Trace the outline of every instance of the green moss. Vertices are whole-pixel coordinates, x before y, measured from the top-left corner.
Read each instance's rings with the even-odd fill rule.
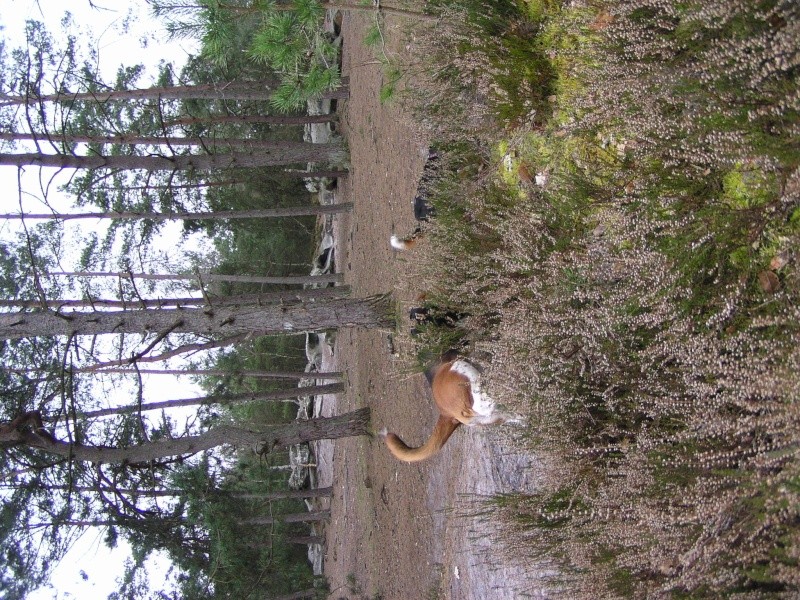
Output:
[[[734,209],[747,209],[762,206],[774,197],[774,176],[769,176],[761,171],[755,170],[744,170],[740,164],[722,176],[723,200]]]

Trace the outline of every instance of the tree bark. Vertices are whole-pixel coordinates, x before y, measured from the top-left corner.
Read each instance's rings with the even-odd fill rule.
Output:
[[[163,122],[165,127],[169,127],[202,124],[240,124],[265,123],[279,125],[292,125],[321,124],[333,122],[338,120],[336,113],[318,115],[288,116],[256,115],[210,115],[202,117],[184,117]]]
[[[318,589],[310,588],[305,590],[294,592],[286,595],[269,597],[265,597],[264,600],[305,600],[312,599],[318,596]]]
[[[320,439],[335,439],[368,434],[370,408],[363,408],[337,417],[313,419],[266,427],[263,431],[254,431],[234,426],[219,426],[200,434],[171,439],[162,439],[128,447],[89,446],[57,440],[42,428],[41,416],[34,412],[22,415],[10,423],[0,426],[0,445],[23,445],[41,450],[50,454],[95,464],[118,463],[143,463],[171,457],[192,454],[224,445],[252,448],[259,452]]]
[[[278,492],[264,493],[231,492],[229,495],[236,498],[251,500],[266,500],[289,499],[317,498],[322,497],[330,497],[332,493],[332,487],[326,487],[324,488],[315,488],[300,490],[291,490]]]
[[[268,101],[273,94],[274,81],[247,81],[243,82],[234,82],[145,88],[129,90],[116,90],[85,92],[73,92],[67,91],[42,96],[30,95],[20,96],[0,95],[0,108],[25,104],[31,105],[43,102],[55,102],[92,101],[100,103],[121,100],[174,100],[179,99],[216,100],[259,100]],[[325,99],[332,93],[347,94],[346,87],[321,95]]]
[[[142,353],[138,353],[126,358],[94,364],[82,368],[82,372],[102,371],[108,367],[145,363],[161,362],[182,354],[204,351],[229,346],[246,341],[250,336],[247,334],[239,334],[233,336],[216,339],[204,342],[185,344],[177,348],[154,355],[142,355]]]
[[[63,299],[41,300],[0,300],[0,307],[23,309],[35,309],[44,308],[58,310],[65,308],[119,308],[123,309],[138,308],[157,308],[199,306],[216,307],[228,304],[239,305],[251,301],[261,305],[271,303],[279,303],[299,299],[343,298],[350,294],[350,286],[340,285],[335,287],[297,289],[238,296],[203,296],[175,298],[122,300],[99,299],[73,300]],[[93,274],[84,276],[99,276],[99,275],[130,278],[131,273],[109,273],[107,274]],[[76,272],[70,276],[81,276],[82,272]],[[50,275],[63,275],[66,273],[62,272]],[[160,275],[154,277],[164,277]]]
[[[70,373],[98,372],[102,374],[124,374],[160,375],[179,376],[185,375],[202,376],[238,377],[251,377],[255,379],[292,379],[339,380],[343,379],[343,372],[299,371],[229,371],[218,369],[142,369],[114,367],[100,369],[74,366],[67,369]],[[47,369],[34,367],[26,368],[17,368],[0,365],[0,371],[12,373],[37,373],[48,372]]]
[[[102,169],[125,170],[164,171],[196,170],[201,171],[237,168],[250,168],[325,161],[334,162],[342,162],[346,156],[341,144],[314,144],[302,142],[292,142],[274,150],[261,150],[252,153],[234,152],[215,154],[194,154],[167,156],[150,155],[146,156],[105,156],[101,155],[83,156],[38,153],[0,154],[0,165],[20,167],[29,166],[47,167],[61,169]]]
[[[313,179],[320,178],[331,178],[329,179],[344,178],[350,174],[347,170],[330,170],[326,171],[322,170],[312,171],[307,171],[295,169],[286,169],[281,172],[285,176],[291,178]]]
[[[295,536],[287,537],[286,542],[305,545],[320,544],[320,545],[324,544],[324,537],[317,535],[311,535],[307,536]]]
[[[373,11],[407,16],[423,20],[433,21],[439,19],[436,16],[413,10],[380,5],[360,4],[353,2],[346,2],[339,0],[321,0],[320,5],[326,9],[339,9],[343,11]],[[260,12],[263,10],[257,7],[239,6],[220,4],[220,8],[228,10],[235,14],[248,14]],[[271,7],[272,10],[285,12],[298,10],[296,5],[290,4],[276,4]],[[183,5],[179,8],[198,8],[198,5]],[[180,5],[174,5],[170,8],[178,8]]]
[[[57,213],[20,213],[0,214],[0,220],[49,220],[64,221],[94,219],[124,219],[128,220],[145,219],[156,221],[189,220],[210,220],[272,218],[307,216],[352,212],[353,203],[340,203],[329,205],[316,205],[234,211],[197,212],[175,213],[141,212],[125,211],[74,213],[63,214]]]
[[[269,100],[273,91],[274,81],[233,82],[145,88],[129,90],[115,90],[84,92],[72,92],[66,91],[48,95],[4,96],[0,98],[0,107],[56,101],[64,102],[88,100],[99,102],[106,102],[114,100],[204,99],[209,100],[218,99],[241,100]]]
[[[324,510],[318,511],[299,513],[294,513],[271,516],[257,517],[241,521],[242,524],[251,525],[268,525],[276,523],[320,522],[330,520],[330,511]]]
[[[197,280],[202,283],[216,281],[222,282],[239,283],[279,284],[294,285],[319,284],[338,283],[343,281],[343,274],[337,273],[318,275],[273,277],[265,276],[233,275],[225,275],[210,273],[200,273],[196,275],[136,273],[126,272],[62,272],[56,271],[47,273],[51,276],[86,277],[112,277],[126,279],[136,279],[166,281],[186,281]]]
[[[139,489],[117,488],[109,486],[90,486],[52,485],[45,485],[43,489],[52,490],[56,490],[85,493],[96,493],[123,494],[138,497],[148,498],[163,497],[177,497],[185,493],[183,490],[145,490]]]
[[[298,387],[276,391],[243,393],[224,396],[207,396],[195,398],[177,399],[132,405],[81,412],[76,415],[81,418],[95,418],[114,415],[189,406],[217,404],[231,404],[244,402],[285,400],[307,395],[338,394],[344,392],[344,385],[339,383],[325,385]],[[45,420],[50,422],[60,420],[65,417],[64,416]]]
[[[299,301],[281,305],[255,306],[250,304],[239,307],[228,306],[211,309],[199,308],[171,309],[146,309],[126,311],[53,313],[49,312],[9,313],[0,314],[0,339],[17,339],[25,337],[40,337],[154,332],[164,336],[170,333],[193,333],[201,335],[230,337],[241,334],[264,335],[316,331],[352,326],[375,327],[387,327],[392,325],[389,297],[384,294],[360,299],[345,298],[317,301]]]
[[[294,148],[298,142],[237,138],[168,136],[147,136],[136,134],[108,135],[87,135],[64,133],[0,133],[0,140],[11,141],[27,141],[72,144],[100,144],[166,146],[213,148],[221,146],[226,147],[232,147],[279,150],[284,147]]]

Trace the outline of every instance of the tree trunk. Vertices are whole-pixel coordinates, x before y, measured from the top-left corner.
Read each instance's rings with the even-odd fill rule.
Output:
[[[25,445],[53,455],[96,464],[117,463],[146,463],[166,458],[193,454],[224,445],[252,448],[259,452],[267,452],[275,448],[322,439],[335,439],[368,434],[370,408],[363,408],[337,417],[312,419],[265,427],[263,431],[254,431],[234,426],[219,426],[200,434],[171,439],[162,439],[128,447],[86,446],[54,439],[42,426],[41,416],[37,412],[26,413],[13,421],[0,426],[0,445]]]
[[[163,375],[178,376],[187,375],[200,376],[239,377],[250,377],[256,379],[304,379],[308,378],[318,380],[341,380],[344,375],[341,371],[332,372],[310,371],[254,371],[250,370],[238,371],[228,371],[217,369],[151,369],[111,368],[100,371],[101,373],[124,374],[132,374],[136,373],[152,375]],[[81,372],[81,368],[71,368],[72,372]]]
[[[391,7],[382,5],[360,4],[353,2],[347,2],[339,0],[321,0],[320,5],[326,9],[339,9],[343,11],[371,11],[407,16],[422,20],[433,21],[438,20],[438,17],[414,10]],[[235,14],[248,14],[262,12],[261,8],[257,7],[239,6],[220,4],[219,7],[230,11]],[[293,11],[298,10],[296,6],[292,4],[273,4],[270,9],[277,11]],[[181,5],[180,8],[198,8],[198,5]],[[173,5],[169,8],[178,8],[180,5]]]
[[[42,300],[0,300],[0,307],[23,309],[34,309],[45,308],[55,310],[66,308],[119,308],[123,309],[138,308],[155,308],[200,306],[215,307],[227,305],[239,305],[251,301],[259,304],[278,303],[300,299],[342,298],[348,296],[350,291],[349,286],[341,285],[335,287],[309,288],[235,296],[205,296],[158,299],[115,300],[103,299],[71,300],[64,299]],[[99,275],[130,278],[130,273],[109,273]],[[65,275],[65,272],[51,273],[51,275]],[[98,274],[85,274],[84,276],[98,276]],[[74,273],[69,276],[81,276]],[[160,275],[154,277],[164,277]]]
[[[324,544],[324,537],[317,535],[310,535],[308,536],[293,536],[285,538],[287,542],[292,543],[306,545],[320,544],[320,545]]]
[[[291,490],[278,492],[264,493],[234,492],[228,493],[231,497],[250,500],[267,500],[290,499],[296,499],[330,497],[332,493],[332,487],[327,487],[323,488],[315,488],[300,490]]]
[[[71,373],[96,372],[103,374],[132,374],[182,376],[186,375],[199,376],[240,377],[250,377],[256,379],[294,379],[341,380],[344,372],[296,371],[229,371],[217,369],[146,369],[124,368],[108,368],[98,369],[90,367],[76,367],[72,366],[65,370]],[[48,372],[47,369],[34,367],[26,368],[17,368],[0,365],[0,371],[12,373],[24,373],[28,374]]]
[[[346,170],[332,170],[324,171],[320,170],[316,171],[307,171],[295,169],[286,169],[281,172],[285,177],[309,179],[322,178],[327,178],[334,179],[347,177],[350,173]]]
[[[217,281],[219,282],[273,284],[297,285],[338,283],[343,281],[343,274],[337,273],[319,275],[275,277],[240,275],[225,275],[209,273],[200,273],[196,275],[136,273],[124,272],[49,272],[48,275],[53,276],[82,277],[112,277],[124,279],[136,279],[166,281],[186,281],[197,280],[201,283]]]
[[[250,304],[239,307],[228,306],[211,309],[199,308],[173,309],[146,309],[126,311],[53,313],[49,312],[9,313],[0,314],[0,339],[17,339],[25,337],[37,337],[109,334],[155,332],[163,336],[172,333],[193,333],[198,335],[231,337],[239,334],[261,335],[282,334],[324,330],[350,326],[387,327],[392,325],[389,296],[380,295],[359,299],[346,298],[318,301],[299,301],[282,305],[257,306]]]
[[[202,124],[240,124],[265,123],[279,125],[292,125],[321,124],[333,122],[338,120],[338,116],[334,113],[329,114],[294,116],[248,115],[239,116],[237,115],[210,115],[202,117],[186,117],[165,121],[163,126],[168,127]]]
[[[298,513],[294,513],[271,516],[257,517],[241,521],[242,524],[249,525],[268,525],[276,523],[320,522],[330,520],[330,511],[324,510],[320,511]]]
[[[198,405],[225,404],[260,401],[272,401],[285,400],[307,395],[338,394],[344,392],[344,385],[339,383],[325,385],[298,387],[276,391],[244,393],[224,396],[209,396],[194,398],[178,399],[132,405],[81,412],[76,415],[81,418],[95,418],[114,415],[165,409]],[[63,419],[66,415],[45,420],[51,422]]]
[[[86,372],[101,371],[109,367],[145,363],[161,362],[182,354],[192,353],[230,346],[245,341],[250,337],[248,333],[236,335],[199,343],[185,344],[174,349],[166,351],[156,355],[147,355],[140,352],[127,358],[99,363],[83,367],[81,372]]]
[[[201,171],[237,168],[251,168],[313,162],[342,162],[346,156],[341,144],[315,144],[300,142],[288,142],[277,150],[260,150],[254,153],[234,152],[215,154],[194,154],[167,156],[148,155],[144,156],[105,156],[101,155],[83,156],[36,153],[0,154],[0,165],[20,167],[29,166],[47,167],[59,169],[102,169],[125,170],[164,171],[196,170]]]
[[[56,101],[64,102],[89,100],[101,103],[117,100],[134,100],[187,99],[210,100],[217,99],[240,100],[269,100],[272,94],[275,81],[267,80],[263,81],[217,83],[176,86],[156,87],[128,90],[116,90],[85,92],[72,92],[66,91],[48,95],[4,96],[0,97],[0,107]]]
[[[351,212],[353,203],[340,203],[329,205],[316,205],[234,211],[197,212],[175,213],[141,212],[125,211],[74,213],[65,214],[53,213],[22,213],[0,214],[0,220],[49,220],[64,221],[94,219],[124,219],[128,220],[143,219],[158,221],[187,220],[226,220],[266,218],[275,218],[319,215]]]
[[[198,189],[250,183],[245,179],[228,179],[224,180],[207,180],[197,181],[193,183],[177,184],[172,183],[161,185],[148,185],[134,186],[136,185],[125,186],[125,190],[131,191],[136,190],[171,190]],[[118,188],[111,186],[92,185],[92,190],[97,191],[118,191]]]
[[[298,142],[235,138],[168,136],[147,136],[136,134],[108,135],[85,135],[60,132],[51,134],[43,133],[0,133],[0,140],[11,141],[27,141],[70,144],[99,144],[165,146],[213,148],[220,147],[228,147],[250,148],[255,150],[266,149],[279,150],[284,147],[294,148]]]
[[[294,592],[286,595],[269,597],[265,597],[264,600],[305,600],[312,599],[318,597],[318,589],[310,588],[305,590]]]
[[[82,486],[60,485],[43,485],[42,487],[47,490],[56,490],[85,493],[98,493],[123,494],[138,497],[148,498],[163,497],[178,497],[185,493],[183,490],[147,490],[139,489],[117,488],[109,486]],[[19,487],[16,483],[14,487]]]

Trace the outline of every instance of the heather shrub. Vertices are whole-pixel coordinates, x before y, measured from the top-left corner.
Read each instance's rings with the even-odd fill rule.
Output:
[[[497,497],[493,503],[506,522],[505,540],[512,549],[561,560],[560,578],[552,587],[567,597],[788,597],[800,591],[800,407],[800,296],[797,266],[800,249],[800,153],[797,146],[800,7],[795,2],[611,0],[587,3],[528,2],[513,18],[533,25],[513,25],[549,63],[548,110],[523,123],[493,109],[491,97],[470,107],[464,94],[430,112],[431,129],[444,143],[443,175],[431,198],[437,209],[417,268],[441,301],[470,314],[470,349],[485,360],[487,384],[494,396],[533,417],[522,442],[549,457],[553,472],[538,494]],[[469,28],[435,38],[442,54],[429,54],[457,73],[469,59],[471,74],[490,59],[463,50],[459,37],[490,35],[479,21]],[[419,83],[436,90],[434,79]]]

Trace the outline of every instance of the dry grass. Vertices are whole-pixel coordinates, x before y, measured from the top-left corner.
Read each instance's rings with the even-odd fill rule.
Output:
[[[430,228],[419,271],[442,304],[471,313],[472,348],[493,356],[486,373],[489,385],[504,402],[534,415],[530,445],[558,460],[542,495],[497,498],[496,504],[509,521],[507,542],[517,551],[544,553],[562,560],[561,588],[567,597],[788,597],[800,590],[800,287],[800,154],[797,143],[799,120],[800,8],[791,2],[633,0],[569,5],[531,0],[513,22],[502,10],[490,28],[465,5],[458,27],[441,28],[422,50],[431,67],[429,77],[419,80],[418,98],[441,100],[427,117],[446,155],[445,174],[433,198],[439,215]],[[523,103],[508,101],[497,56],[508,60],[504,71],[523,73],[519,48],[527,39],[535,61],[546,55],[551,73],[544,111],[540,96]],[[512,42],[498,45],[496,34],[501,26]],[[545,186],[534,183],[537,172],[548,176]]]

